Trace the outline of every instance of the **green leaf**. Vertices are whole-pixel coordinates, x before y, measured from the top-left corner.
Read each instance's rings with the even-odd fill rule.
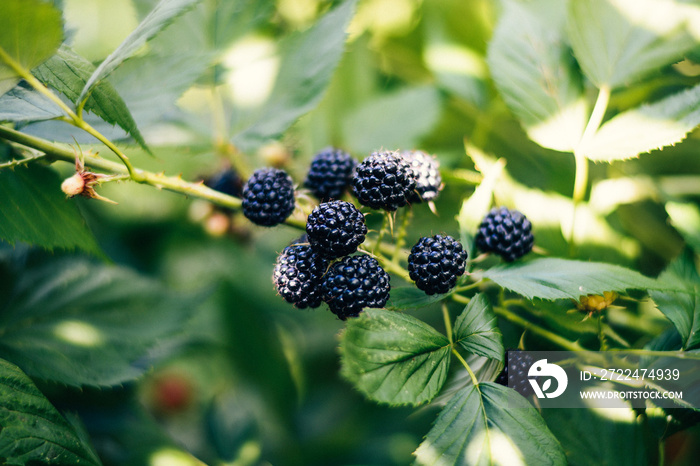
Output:
[[[12,243],[24,242],[51,250],[56,248],[67,249],[79,248],[92,253],[99,253],[100,249],[93,235],[86,225],[74,201],[67,200],[60,188],[61,181],[56,172],[49,168],[34,164],[17,167],[13,170],[4,169],[0,172],[0,238]]]
[[[252,151],[268,140],[278,138],[301,116],[314,108],[321,98],[343,54],[346,38],[346,29],[354,13],[356,0],[346,0],[319,20],[315,25],[303,33],[289,38],[281,47],[281,62],[279,72],[270,97],[257,114],[252,122],[248,122],[247,126],[239,129],[233,139],[235,144],[244,151]]]
[[[696,252],[700,253],[700,209],[696,204],[688,203],[667,202],[665,208],[671,220],[672,224],[683,237],[688,245],[693,248]]]
[[[466,388],[457,394],[442,410],[433,427],[415,453],[417,465],[480,465],[509,464],[566,465],[567,463],[562,447],[550,431],[538,412],[528,401],[513,390],[494,383],[488,382]]]
[[[176,293],[156,282],[123,268],[94,264],[84,259],[64,258],[59,260],[43,260],[41,265],[18,271],[19,278],[9,293],[0,299],[0,356],[16,364],[33,377],[74,386],[111,386],[135,379],[149,368],[148,352],[177,334],[196,309],[201,296]]]
[[[497,326],[497,318],[489,302],[484,294],[477,294],[470,301],[457,319],[454,326],[454,341],[462,346],[467,352],[481,356],[502,361],[505,350],[503,346],[501,333]]]
[[[55,118],[64,115],[63,111],[53,102],[37,91],[20,86],[16,87],[0,97],[0,121],[24,122],[41,121]]]
[[[29,378],[19,368],[0,358],[0,461],[5,465],[52,464],[62,464],[101,465],[100,461],[88,446],[82,443],[79,435],[72,426],[43,395]]]
[[[375,401],[395,405],[418,405],[434,398],[445,382],[450,362],[450,346],[447,338],[425,323],[411,316],[398,312],[375,309],[363,311],[358,318],[350,319],[341,338],[340,347],[342,368],[341,373],[369,398]]]
[[[559,0],[537,0],[525,3],[514,1],[506,2],[504,12],[500,19],[489,47],[487,59],[495,84],[511,110],[521,122],[531,139],[544,147],[562,151],[572,151],[581,138],[587,119],[587,107],[580,75],[565,36],[566,2]]]
[[[551,258],[541,258],[525,262],[518,262],[496,266],[484,272],[483,277],[493,281],[503,288],[509,289],[529,299],[538,298],[549,300],[569,298],[578,300],[580,296],[589,294],[600,295],[607,291],[624,291],[628,289],[651,289],[660,287],[658,282],[637,272],[617,265],[595,262],[589,262]]]
[[[394,150],[410,147],[415,147],[419,142],[420,138],[426,135],[437,123],[440,116],[441,104],[441,98],[439,92],[432,86],[422,86],[418,87],[409,87],[368,100],[367,104],[348,114],[343,121],[343,137],[354,152],[369,153],[380,148]],[[401,124],[395,123],[401,120]]]
[[[604,464],[619,466],[634,466],[651,464],[646,454],[645,443],[649,442],[649,438],[645,436],[643,424],[636,420],[637,414],[631,409],[618,408],[594,410],[579,401],[573,408],[551,409],[542,409],[542,415],[552,432],[556,432],[556,436],[567,455],[568,465],[573,466],[596,466]],[[649,409],[645,413],[650,414]]]
[[[386,308],[390,310],[394,310],[398,311],[406,309],[419,308],[433,304],[440,301],[445,298],[445,294],[429,295],[414,286],[405,286],[407,287],[392,288],[390,300],[387,304]]]
[[[161,0],[139,25],[126,38],[98,67],[88,79],[76,102],[83,102],[96,84],[101,81],[107,76],[118,66],[136,52],[149,40],[170,24],[172,20],[201,0]]]
[[[681,142],[700,122],[700,85],[669,96],[651,104],[646,104],[634,109],[620,113],[602,125],[592,138],[578,148],[580,153],[591,160],[608,162],[636,157],[644,153]]]
[[[16,70],[9,66],[7,59],[26,70],[30,70],[51,56],[61,44],[63,35],[61,12],[52,5],[46,2],[38,0],[4,0],[2,6],[2,14],[0,14],[0,96],[15,87],[20,78]]]
[[[60,92],[73,102],[78,103],[79,95],[88,80],[95,70],[94,66],[67,46],[62,46],[54,56],[35,69],[33,73],[40,81]],[[146,144],[127,106],[112,85],[106,81],[101,81],[95,86],[86,102],[84,107],[112,125],[117,124],[134,138],[141,147],[148,151]]]
[[[612,89],[628,85],[663,67],[681,60],[688,52],[697,47],[697,26],[700,15],[700,6],[671,0],[569,0],[568,34],[574,53],[583,71],[598,88],[606,86]]]
[[[671,263],[659,277],[659,281],[668,283],[686,292],[659,291],[653,290],[649,294],[655,302],[659,310],[673,323],[681,337],[684,350],[692,349],[700,344],[700,276],[695,266],[692,252],[687,250]]]

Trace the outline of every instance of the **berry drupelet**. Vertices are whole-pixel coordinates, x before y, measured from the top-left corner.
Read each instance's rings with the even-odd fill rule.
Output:
[[[303,239],[299,239],[297,244],[293,244],[285,248],[282,253],[278,256],[273,273],[273,282],[279,294],[288,302],[299,308],[316,308],[321,304],[322,298],[320,287],[321,279],[327,268],[329,261],[316,252],[309,244],[302,243]]]
[[[449,236],[437,235],[431,237],[422,237],[412,248],[408,258],[408,270],[410,278],[414,281],[417,287],[429,295],[445,293],[455,286],[458,277],[464,273],[467,253],[458,241]]]
[[[285,171],[274,168],[263,168],[255,171],[243,188],[243,198],[242,205],[244,215],[255,224],[262,226],[274,226],[283,222],[291,215],[295,207],[295,195],[293,182],[291,178]]]
[[[439,163],[434,157],[422,151],[405,151],[400,154],[402,158],[408,162],[414,172],[416,180],[416,187],[409,198],[409,202],[414,203],[429,202],[435,200],[443,186],[441,176],[439,170]]]
[[[337,200],[320,204],[311,213],[308,217],[306,226],[307,236],[311,246],[321,254],[332,259],[348,255],[356,251],[359,245],[364,242],[367,229],[364,216],[352,203]]]
[[[328,305],[331,311],[338,316],[341,320],[345,320],[349,317],[356,317],[365,308],[380,308],[384,306],[389,298],[390,292],[390,277],[381,267],[375,258],[365,255],[345,256],[341,261],[334,263],[324,277],[322,284],[323,299]]]
[[[535,361],[533,357],[520,350],[514,349],[510,349],[506,351],[505,360],[505,366],[503,370],[497,377],[495,382],[504,386],[510,387],[519,392],[523,397],[531,396],[534,392],[528,380],[528,372],[530,368]]]
[[[341,150],[332,148],[327,148],[315,155],[311,163],[304,185],[319,199],[323,201],[335,199],[340,199],[345,191],[350,186],[357,161],[347,153]]]
[[[481,222],[475,238],[476,245],[482,252],[493,252],[501,256],[508,262],[518,259],[531,251],[534,243],[534,237],[531,231],[532,227],[530,221],[520,212],[503,207],[492,209]]]
[[[368,158],[358,165],[353,180],[353,192],[361,204],[376,209],[384,209],[388,211],[393,211],[407,204],[416,186],[416,179],[410,164],[395,152],[385,151],[372,153]]]

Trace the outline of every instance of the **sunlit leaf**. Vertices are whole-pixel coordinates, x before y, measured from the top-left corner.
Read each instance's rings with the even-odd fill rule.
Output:
[[[488,57],[489,68],[498,89],[509,107],[521,122],[531,139],[545,147],[563,151],[571,151],[580,140],[587,120],[587,107],[583,91],[582,81],[565,36],[566,2],[559,0],[538,0],[528,2],[508,1],[489,46]]]
[[[370,309],[362,312],[359,317],[350,319],[342,336],[340,347],[342,367],[341,372],[359,390],[372,400],[393,405],[418,405],[433,399],[445,382],[450,362],[450,349],[448,339],[423,322],[411,316],[398,312],[375,309]]]
[[[497,318],[488,300],[484,294],[477,294],[470,301],[455,322],[454,327],[454,341],[460,345],[465,350],[470,353],[502,361],[504,352],[501,333],[497,326]]]
[[[661,288],[660,284],[655,280],[630,269],[611,264],[570,260],[555,258],[541,258],[525,262],[518,262],[496,266],[484,272],[483,277],[492,280],[500,286],[522,295],[529,299],[538,298],[549,300],[566,298],[577,299],[582,295],[595,294],[601,295],[606,291],[624,291],[628,289],[640,289]]]
[[[646,104],[634,109],[622,112],[603,124],[593,137],[578,148],[579,152],[591,160],[608,162],[632,158],[648,152],[681,142],[700,122],[700,85],[672,95],[651,104]]]
[[[17,71],[10,66],[7,59],[28,71],[41,63],[52,55],[61,44],[63,36],[61,12],[49,3],[38,0],[2,0],[2,14],[0,14],[0,96],[14,87],[20,79]]]
[[[77,100],[79,102],[85,100],[95,85],[107,76],[125,60],[129,58],[136,52],[149,40],[170,24],[172,20],[201,0],[161,0],[141,23],[137,27],[97,68],[88,79]]]
[[[497,384],[487,382],[463,389],[443,408],[434,425],[415,453],[417,465],[492,465],[496,464],[513,465],[567,465],[562,447],[550,431],[538,412],[528,401],[513,390]]]
[[[700,5],[671,0],[569,0],[568,35],[576,57],[585,74],[598,87],[606,86],[612,89],[628,85],[654,71],[681,60],[684,55],[698,46],[698,21],[700,17]]]
[[[236,145],[247,151],[255,149],[268,140],[279,138],[298,118],[312,109],[319,102],[344,51],[346,39],[346,30],[355,10],[355,0],[346,0],[317,21],[312,27],[302,33],[288,38],[281,46],[281,62],[276,81],[269,98],[252,120],[238,130],[233,140]]]

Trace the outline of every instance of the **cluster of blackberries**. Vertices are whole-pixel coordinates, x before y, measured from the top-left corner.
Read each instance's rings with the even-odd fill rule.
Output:
[[[282,298],[298,307],[317,307],[324,301],[340,319],[358,315],[364,307],[384,307],[389,297],[389,276],[374,258],[364,255],[353,255],[364,241],[367,230],[364,215],[351,203],[338,199],[350,189],[361,205],[391,212],[409,204],[434,201],[443,187],[437,159],[421,151],[375,151],[360,164],[343,150],[328,148],[317,153],[311,163],[304,185],[322,201],[307,218],[305,237],[285,249],[278,258],[273,275],[274,284]],[[208,179],[208,186],[231,195],[241,197],[244,215],[255,224],[270,227],[284,222],[295,209],[295,191],[292,179],[285,171],[275,168],[263,168],[255,171],[244,185],[232,169]],[[420,238],[413,247],[408,258],[408,272],[417,287],[429,295],[449,292],[464,273],[467,255],[460,242],[447,235]],[[491,210],[479,226],[475,241],[479,250],[496,253],[509,262],[520,258],[532,249],[534,240],[530,222],[520,213],[503,207]]]
[[[299,307],[318,307],[322,301],[327,303],[331,311],[342,320],[356,316],[366,307],[384,307],[389,297],[389,276],[374,258],[366,255],[352,255],[364,241],[367,230],[364,215],[351,203],[339,200],[319,204],[308,216],[306,227],[307,233],[298,244],[287,247],[278,258],[273,275],[273,281],[279,293],[289,302]]]

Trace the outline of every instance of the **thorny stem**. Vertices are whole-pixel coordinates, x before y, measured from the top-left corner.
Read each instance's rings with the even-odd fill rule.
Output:
[[[180,193],[207,200],[218,205],[235,209],[241,209],[241,200],[209,188],[200,182],[194,183],[187,182],[179,177],[172,177],[135,168],[136,173],[143,179],[143,183],[152,185],[158,188]],[[74,165],[76,155],[74,151],[63,148],[48,141],[0,125],[0,137],[43,152],[48,159],[68,162]],[[116,174],[128,175],[126,168],[121,164],[104,159],[94,154],[84,153],[85,163],[92,168]]]
[[[40,159],[44,158],[46,156],[43,154],[39,154],[21,159],[12,160],[8,162],[0,164],[0,169],[7,168],[13,168],[20,165],[27,164]]]

